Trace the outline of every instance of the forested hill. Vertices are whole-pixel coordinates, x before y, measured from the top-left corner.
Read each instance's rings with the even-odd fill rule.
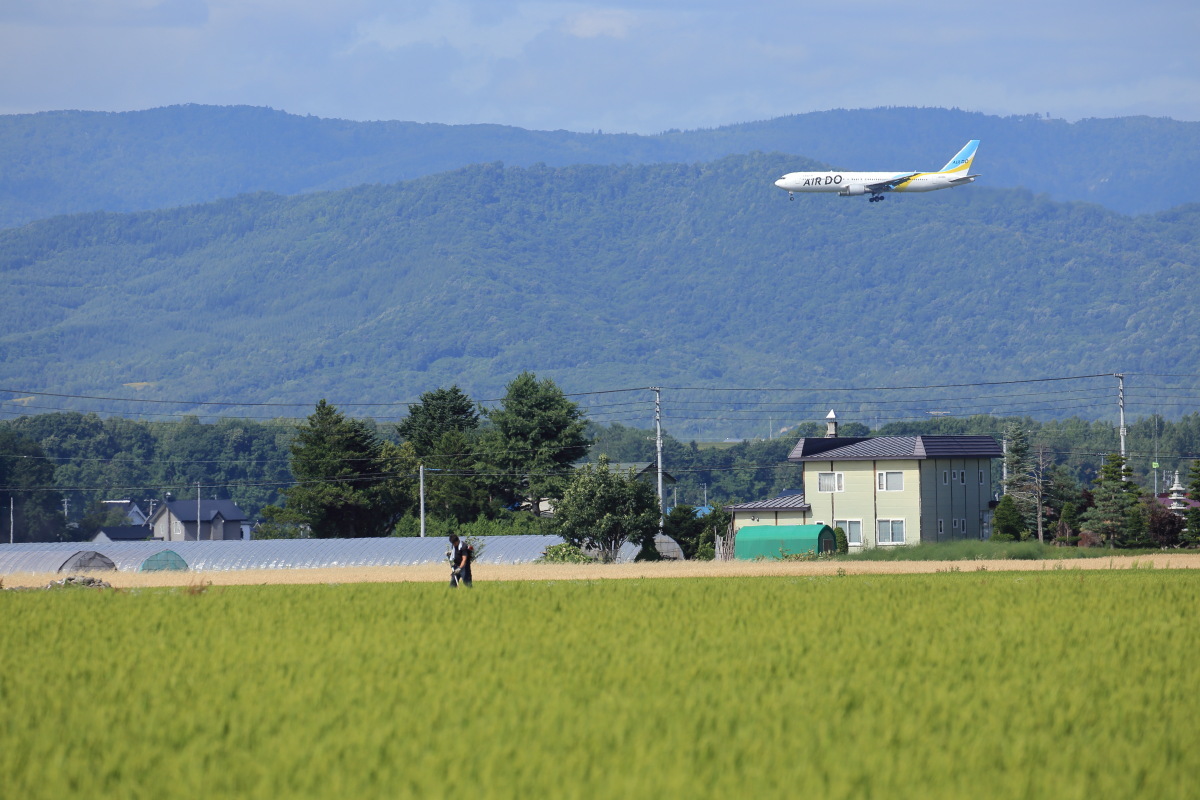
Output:
[[[1134,219],[1087,204],[1057,204],[1027,192],[975,186],[877,203],[828,195],[787,197],[765,180],[797,160],[783,155],[750,155],[699,165],[533,167],[477,166],[409,182],[293,197],[259,194],[169,211],[60,217],[1,232],[0,386],[83,394],[128,395],[123,383],[153,383],[138,396],[208,400],[410,400],[422,391],[456,382],[475,397],[494,397],[522,369],[553,378],[570,391],[654,384],[712,386],[885,385],[1117,371],[1177,372],[1200,355],[1200,305],[1190,301],[1197,278],[1200,205]]]
[[[0,117],[0,228],[58,214],[100,210],[123,211],[156,209],[262,191],[291,194],[410,179],[475,164],[502,161],[511,166],[593,164],[708,162],[732,153],[781,152],[809,158],[847,170],[938,170],[971,137],[983,140],[976,166],[992,188],[1023,187],[1059,200],[1088,200],[1129,214],[1156,211],[1191,201],[1200,178],[1200,123],[1147,118],[1094,119],[1071,123],[1028,116],[1005,118],[955,110],[903,108],[818,112],[714,129],[646,135],[531,131],[496,125],[448,125],[401,122],[353,122],[296,116],[264,108],[188,106],[120,113],[63,111]]]

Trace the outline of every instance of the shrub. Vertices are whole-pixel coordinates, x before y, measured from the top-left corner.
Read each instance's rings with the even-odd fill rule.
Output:
[[[536,563],[569,563],[576,564],[590,563],[594,561],[578,547],[570,543],[564,543],[547,547],[542,557],[537,559]]]

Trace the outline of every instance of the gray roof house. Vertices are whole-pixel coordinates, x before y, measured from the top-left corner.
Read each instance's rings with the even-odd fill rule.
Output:
[[[114,526],[101,527],[91,541],[100,542],[146,541],[153,538],[153,530],[147,525]]]
[[[203,500],[176,500],[163,502],[150,517],[149,523],[153,529],[154,538],[166,541],[186,541],[235,540],[242,539],[242,524],[247,517],[232,500]]]
[[[789,460],[803,465],[803,485],[811,510],[806,521],[844,528],[851,548],[989,538],[993,490],[991,461],[1004,455],[995,438],[985,435],[862,437],[837,437],[834,421],[826,438],[801,438],[789,454]]]

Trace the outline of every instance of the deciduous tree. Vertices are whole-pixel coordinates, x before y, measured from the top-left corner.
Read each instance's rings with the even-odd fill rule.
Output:
[[[607,459],[602,457],[597,465],[587,464],[575,471],[555,509],[555,529],[566,541],[581,547],[598,549],[603,560],[612,560],[626,540],[641,545],[652,540],[658,529],[659,513],[657,495],[647,484],[625,473],[611,470]]]

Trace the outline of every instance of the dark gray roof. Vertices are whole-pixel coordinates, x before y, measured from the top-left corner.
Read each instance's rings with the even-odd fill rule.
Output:
[[[139,525],[135,526],[109,526],[100,528],[98,533],[103,533],[109,540],[114,541],[146,540],[152,537],[153,533],[151,528],[145,525]]]
[[[922,435],[893,437],[801,439],[789,454],[789,460],[796,461],[917,459],[938,458],[1002,458],[1001,448],[993,437],[986,435],[964,435],[950,436]]]
[[[806,502],[803,494],[792,493],[765,500],[755,501],[727,506],[726,511],[767,510],[798,510],[807,511],[812,509]]]
[[[218,513],[227,521],[242,521],[246,519],[244,512],[231,500],[209,500],[201,499],[199,503],[200,518],[201,522],[211,522]],[[183,522],[195,522],[197,515],[197,501],[193,500],[175,500],[166,503],[156,511],[155,517],[159,516],[163,508],[168,509],[175,518]]]

